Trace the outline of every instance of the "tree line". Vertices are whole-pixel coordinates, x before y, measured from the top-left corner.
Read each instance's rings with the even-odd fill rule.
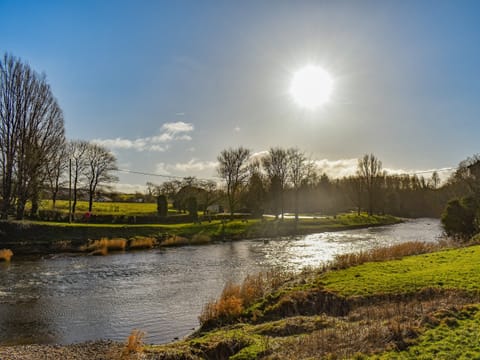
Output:
[[[344,211],[366,212],[371,215],[377,213],[382,214],[387,213],[405,217],[440,216],[451,194],[452,185],[450,181],[440,187],[440,177],[435,171],[428,179],[422,176],[405,174],[394,175],[388,174],[383,170],[381,161],[374,154],[366,154],[358,159],[355,175],[332,180],[326,173],[320,173],[314,161],[308,158],[304,152],[296,148],[272,147],[264,156],[252,156],[251,151],[243,147],[224,149],[217,158],[218,162],[217,173],[224,185],[219,187],[216,182],[209,180],[202,180],[191,177],[167,181],[159,185],[147,183],[147,202],[161,195],[178,210],[186,211],[193,198],[201,211],[215,204],[221,204],[233,217],[235,213],[248,213],[258,217],[264,213],[273,214],[277,218],[283,218],[286,212],[295,214],[297,220],[300,213],[314,213],[333,214]]]
[[[6,54],[0,60],[0,176],[1,182],[0,193],[1,197],[0,212],[1,219],[7,219],[9,215],[14,215],[18,219],[24,219],[27,202],[31,202],[30,215],[34,216],[38,211],[42,192],[49,190],[54,204],[61,188],[66,186],[70,159],[72,163],[73,181],[74,212],[79,187],[88,191],[91,212],[94,194],[102,183],[113,181],[115,177],[111,175],[111,171],[116,169],[116,159],[110,151],[102,146],[84,141],[67,141],[65,135],[64,120],[63,113],[46,80],[46,75],[36,73],[28,64],[13,56]]]

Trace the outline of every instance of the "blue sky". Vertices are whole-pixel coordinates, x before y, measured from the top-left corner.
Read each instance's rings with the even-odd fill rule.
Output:
[[[261,153],[272,146],[298,146],[333,175],[345,174],[362,154],[373,152],[382,160],[385,168],[413,171],[448,167],[479,151],[478,138],[480,131],[480,21],[480,3],[476,1],[213,1],[18,1],[0,0],[0,53],[8,52],[26,61],[36,70],[45,73],[65,114],[67,136],[72,139],[95,140],[108,146],[116,153],[121,168],[181,176],[214,177],[216,156],[226,147],[242,145]],[[293,73],[311,62],[322,66],[334,76],[334,89],[330,103],[314,111],[301,110],[291,99],[288,90]],[[135,186],[162,179],[121,173],[121,182]]]

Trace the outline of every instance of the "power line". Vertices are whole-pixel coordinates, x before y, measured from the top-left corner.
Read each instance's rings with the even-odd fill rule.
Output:
[[[454,167],[445,167],[447,168],[436,169],[428,170],[418,171],[410,173],[411,174],[415,174],[413,175],[420,174],[430,173],[437,172],[437,173],[440,172],[451,171],[457,169]]]
[[[163,174],[151,173],[146,172],[138,171],[123,169],[117,169],[114,171],[121,172],[135,174],[147,176],[151,176],[164,178],[173,179],[184,179],[190,176],[179,176]],[[195,177],[196,179],[201,180],[210,180],[212,179],[203,178],[199,178]]]
[[[138,171],[129,170],[125,169],[117,169],[114,171],[121,172],[135,174],[143,175],[148,176],[152,176],[165,178],[178,179],[182,179],[185,177],[170,175],[162,174],[150,173]]]

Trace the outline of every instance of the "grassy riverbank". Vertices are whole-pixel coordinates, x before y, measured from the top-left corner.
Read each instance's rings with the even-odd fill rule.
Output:
[[[194,242],[200,238],[202,243],[219,240],[234,240],[250,238],[287,236],[291,235],[351,229],[364,227],[386,225],[397,223],[401,220],[392,216],[374,216],[350,214],[342,214],[334,217],[302,219],[296,224],[293,219],[287,219],[283,221],[267,220],[250,220],[246,221],[238,220],[223,222],[219,220],[199,223],[138,225],[116,224],[61,223],[32,221],[18,221],[0,222],[0,248],[10,248],[16,253],[38,253],[72,251],[76,251],[90,240],[109,239],[117,238],[128,239],[143,237],[156,239],[157,244],[161,244],[167,240],[169,245],[182,245]]]
[[[219,300],[206,306],[201,318],[203,328],[188,339],[167,345],[145,347],[147,352],[164,359],[228,359],[335,359],[339,358],[372,359],[454,359],[480,358],[478,335],[480,327],[480,246],[442,250],[416,243],[408,243],[385,250],[378,250],[356,256],[342,257],[328,269],[311,270],[297,275],[269,274],[250,277],[241,285],[228,284]]]

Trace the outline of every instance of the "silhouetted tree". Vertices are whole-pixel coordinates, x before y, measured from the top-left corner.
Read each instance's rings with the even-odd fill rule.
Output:
[[[381,175],[382,163],[372,154],[366,154],[358,160],[357,174],[363,183],[363,186],[366,192],[367,196],[368,211],[369,215],[373,215],[376,198],[378,194],[381,180]]]
[[[248,177],[248,171],[247,162],[250,156],[250,150],[242,147],[235,148],[237,149],[230,148],[222,151],[217,158],[219,165],[217,171],[219,175],[226,183],[226,192],[230,213],[231,220],[233,219],[235,208],[238,201],[238,196],[241,189]]]
[[[112,171],[117,170],[116,159],[114,155],[104,147],[97,144],[88,144],[85,154],[86,167],[85,168],[85,174],[87,185],[89,204],[89,212],[92,212],[93,201],[98,185],[106,184],[119,180],[116,176],[112,174]]]
[[[275,189],[276,195],[274,196],[278,196],[279,205],[282,219],[284,218],[284,191],[288,180],[289,162],[287,151],[281,148],[277,147],[278,148],[271,148],[269,151],[267,156],[262,159],[262,163],[265,170],[270,180],[272,189]],[[275,214],[276,218],[278,218],[278,210]],[[278,200],[275,198],[274,202]]]
[[[299,197],[302,184],[309,175],[313,170],[313,164],[310,162],[308,162],[303,152],[302,152],[296,148],[291,148],[287,150],[288,162],[288,177],[292,185],[294,193],[294,206],[295,220],[298,221],[299,211]]]

